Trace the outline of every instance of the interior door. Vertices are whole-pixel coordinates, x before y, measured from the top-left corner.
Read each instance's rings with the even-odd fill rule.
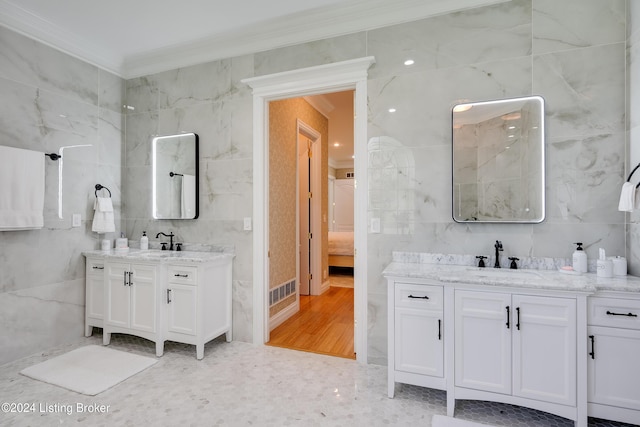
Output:
[[[298,163],[299,221],[299,258],[300,286],[299,291],[301,295],[310,295],[312,277],[311,272],[311,212],[310,208],[311,202],[311,181],[310,177],[311,169],[311,160],[310,156],[311,142],[305,135],[299,133],[298,138]]]

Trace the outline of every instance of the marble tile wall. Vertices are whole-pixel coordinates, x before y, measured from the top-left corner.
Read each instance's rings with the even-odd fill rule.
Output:
[[[58,162],[46,160],[44,228],[39,230],[0,232],[0,322],[3,326],[0,332],[0,364],[63,343],[81,339],[84,320],[84,259],[80,252],[98,248],[98,236],[90,230],[93,214],[94,186],[98,182],[110,188],[113,195],[118,230],[120,217],[120,182],[122,151],[122,118],[121,109],[124,86],[122,79],[0,26],[0,144],[43,152],[58,152],[60,147],[88,144],[92,147],[65,149],[62,179],[63,219],[58,218]],[[71,220],[74,213],[82,214],[82,227],[72,229]]]
[[[629,160],[627,174],[640,162],[640,4],[636,1],[628,1],[628,23],[627,27],[628,37],[628,47],[627,51],[628,69],[627,77],[629,86],[627,104],[629,113],[628,118],[629,134]],[[627,240],[629,264],[629,272],[634,275],[640,275],[640,213],[635,212],[629,215],[630,219],[628,226]],[[639,170],[635,172],[633,182],[640,182]]]

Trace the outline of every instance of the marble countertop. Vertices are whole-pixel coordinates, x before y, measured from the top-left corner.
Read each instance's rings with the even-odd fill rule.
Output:
[[[128,249],[130,250],[126,252],[117,252],[113,249],[108,252],[99,250],[89,251],[82,252],[85,257],[93,257],[122,260],[131,261],[141,261],[163,263],[204,263],[228,258],[232,258],[236,255],[226,252],[173,251]]]
[[[470,284],[475,285],[519,287],[524,288],[593,293],[599,291],[626,292],[633,292],[640,293],[640,277],[632,276],[626,276],[610,278],[599,278],[594,272],[580,275],[563,273],[557,270],[545,270],[523,269],[515,270],[490,268],[492,267],[480,268],[468,265],[460,265],[414,262],[408,262],[404,260],[396,260],[387,266],[383,272],[384,277],[410,278],[434,280],[444,284]]]

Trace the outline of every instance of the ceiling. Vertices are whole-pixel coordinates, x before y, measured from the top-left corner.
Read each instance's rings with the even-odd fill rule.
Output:
[[[218,59],[231,57],[385,26],[464,9],[502,2],[510,0],[237,0],[162,0],[0,0],[0,25],[4,26],[125,78],[131,78]]]

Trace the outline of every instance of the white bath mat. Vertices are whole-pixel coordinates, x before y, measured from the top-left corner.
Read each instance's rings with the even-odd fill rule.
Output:
[[[434,415],[432,418],[432,427],[492,427],[492,426],[464,420],[454,418],[440,415]]]
[[[110,388],[156,363],[156,359],[124,352],[97,345],[88,345],[74,350],[25,369],[19,372],[25,376],[83,394],[93,396],[98,394]]]

